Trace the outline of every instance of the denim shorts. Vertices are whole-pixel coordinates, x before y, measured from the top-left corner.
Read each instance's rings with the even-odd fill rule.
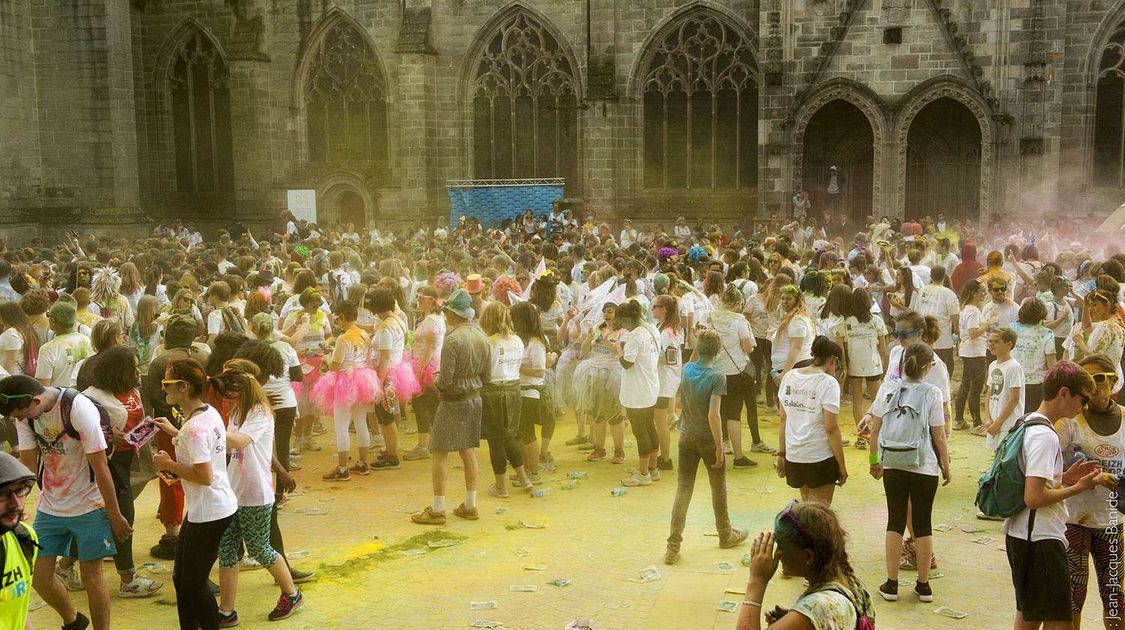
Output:
[[[34,524],[41,550],[39,556],[69,557],[72,543],[76,541],[79,561],[89,561],[115,556],[117,551],[107,514],[104,509],[97,509],[82,515],[67,517],[55,516],[37,510]]]

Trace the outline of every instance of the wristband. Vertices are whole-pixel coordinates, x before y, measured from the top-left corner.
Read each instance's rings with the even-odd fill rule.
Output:
[[[880,462],[878,453],[874,452],[869,452],[869,464],[876,465]]]
[[[759,608],[759,609],[763,607],[761,603],[752,601],[752,600],[747,599],[742,602],[744,606],[750,606]]]

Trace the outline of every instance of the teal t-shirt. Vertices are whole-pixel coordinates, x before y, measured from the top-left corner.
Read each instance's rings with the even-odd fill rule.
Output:
[[[711,366],[703,366],[696,362],[691,362],[685,366],[680,387],[681,405],[683,410],[682,423],[683,436],[705,440],[712,440],[708,417],[711,396],[726,394],[726,377]]]

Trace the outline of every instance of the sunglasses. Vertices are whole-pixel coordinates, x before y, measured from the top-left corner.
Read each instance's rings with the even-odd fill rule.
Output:
[[[1113,372],[1107,372],[1103,373],[1097,373],[1091,374],[1093,381],[1097,384],[1101,384],[1112,379],[1116,379],[1117,375]]]
[[[1007,291],[1007,287],[994,287],[989,290],[993,293],[1003,293]]]
[[[891,334],[894,338],[899,339],[906,339],[914,336],[920,333],[916,330],[899,330],[895,329]]]
[[[165,387],[179,383],[186,383],[186,381],[179,379],[163,379],[160,386]]]

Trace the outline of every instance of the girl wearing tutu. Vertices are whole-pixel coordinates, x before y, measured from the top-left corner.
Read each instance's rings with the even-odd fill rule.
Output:
[[[379,320],[372,343],[372,359],[385,395],[381,403],[375,409],[386,450],[373,462],[372,467],[377,470],[391,470],[399,468],[397,420],[401,412],[401,406],[413,399],[421,389],[410,362],[404,359],[407,326],[405,313],[396,309],[396,299],[391,290],[385,287],[373,289],[369,297],[370,308]]]
[[[625,462],[624,445],[624,416],[618,400],[622,369],[614,349],[621,333],[614,321],[618,306],[615,302],[606,302],[602,308],[604,322],[587,334],[583,342],[583,352],[589,357],[576,368],[574,379],[578,413],[584,413],[592,425],[591,431],[594,448],[587,459],[592,462],[603,461],[606,456],[605,446],[606,428],[608,423],[614,443],[613,463],[620,464]]]
[[[299,382],[293,382],[293,390],[297,397],[299,417],[295,427],[297,450],[320,451],[320,447],[314,441],[312,427],[317,418],[317,411],[311,400],[311,391],[321,376],[321,365],[326,349],[326,342],[330,334],[328,314],[322,309],[323,299],[319,291],[314,288],[306,288],[299,296],[299,310],[294,310],[288,315],[282,332],[283,336],[291,340],[297,352],[300,361],[303,380]]]
[[[356,325],[357,307],[349,302],[342,302],[337,308],[337,321],[342,331],[337,339],[328,363],[328,369],[312,388],[312,403],[323,413],[331,413],[334,421],[338,459],[338,466],[322,478],[327,481],[349,481],[350,475],[347,464],[350,447],[349,426],[354,425],[359,451],[358,461],[350,470],[360,475],[369,475],[368,454],[371,440],[365,417],[366,409],[382,396],[377,375],[368,365],[369,349],[369,335]]]
[[[506,484],[505,476],[507,463],[511,464],[516,473],[514,482],[518,487],[529,490],[533,487],[524,468],[524,455],[517,437],[521,420],[520,374],[524,353],[524,343],[513,331],[509,310],[504,304],[494,301],[488,303],[481,315],[480,325],[487,338],[490,350],[490,379],[481,390],[482,410],[481,436],[487,440],[489,447],[489,456],[496,482],[486,490],[491,497],[506,498],[510,496]]]
[[[416,292],[418,306],[417,313],[421,318],[414,331],[414,339],[411,350],[413,370],[421,390],[411,403],[416,417],[418,436],[418,444],[413,450],[404,454],[403,458],[408,461],[429,459],[428,436],[439,399],[434,383],[434,378],[439,366],[446,325],[442,315],[437,290],[431,286],[421,286]]]
[[[557,333],[557,339],[561,352],[556,368],[556,399],[561,403],[575,400],[574,374],[583,357],[582,350],[582,322],[577,309],[572,306],[566,313]],[[580,451],[585,446],[593,447],[586,432],[586,416],[575,409],[577,432],[576,437],[566,441],[566,446],[578,446]],[[575,407],[571,401],[571,408]]]

